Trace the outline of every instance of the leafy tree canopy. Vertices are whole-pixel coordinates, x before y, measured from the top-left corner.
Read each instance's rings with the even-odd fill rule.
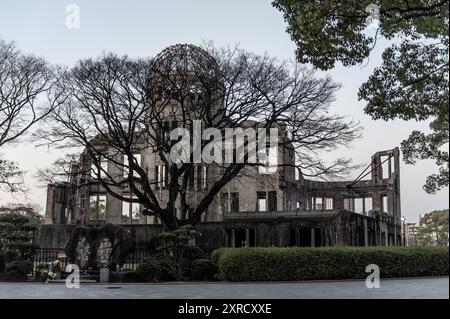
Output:
[[[418,232],[419,241],[424,245],[448,245],[449,241],[449,209],[445,210],[435,211],[425,214],[421,219],[420,224],[419,234]]]
[[[448,75],[449,68],[448,55],[448,36],[449,0],[348,0],[344,1],[330,0],[307,1],[287,0],[274,0],[273,5],[282,12],[288,25],[288,32],[297,46],[297,59],[303,63],[310,63],[323,70],[328,70],[334,67],[337,61],[347,67],[363,62],[369,55],[376,43],[377,34],[395,42],[383,52],[382,58],[383,62],[360,88],[358,98],[367,101],[365,112],[375,119],[391,120],[397,118],[405,120],[430,121],[431,133],[413,131],[408,139],[402,142],[404,161],[408,164],[412,164],[421,159],[433,159],[440,171],[428,177],[424,189],[429,193],[434,193],[449,184],[449,176],[448,145],[449,128],[448,117],[449,108],[448,103],[449,90]],[[375,17],[379,22],[376,32],[367,32],[367,26]]]
[[[24,206],[16,206],[14,207],[0,207],[0,265],[4,268],[8,262],[19,260],[32,260],[36,246],[32,243],[33,233],[42,222],[42,216],[37,213],[32,207]]]

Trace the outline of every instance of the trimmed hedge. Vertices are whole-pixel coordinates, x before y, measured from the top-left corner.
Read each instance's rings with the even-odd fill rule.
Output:
[[[214,261],[218,263],[220,272],[224,279],[230,281],[284,281],[342,279],[358,279],[365,278],[370,274],[365,271],[368,264],[375,264],[379,266],[381,277],[406,277],[429,276],[443,276],[449,274],[449,247],[323,247],[321,248],[230,248],[222,249],[214,255]]]
[[[219,265],[219,260],[220,258],[227,249],[230,249],[228,248],[220,248],[215,250],[214,250],[211,255],[211,262],[218,267]]]

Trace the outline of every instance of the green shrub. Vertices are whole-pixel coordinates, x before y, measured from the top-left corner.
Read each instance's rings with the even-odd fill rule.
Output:
[[[228,248],[220,248],[215,250],[214,250],[211,255],[211,259],[212,263],[218,267],[219,265],[219,260],[220,258],[226,250]]]
[[[208,259],[197,259],[192,262],[191,267],[191,277],[192,279],[203,280],[210,280],[214,279],[214,275],[216,274],[218,270],[216,266]]]
[[[218,262],[221,274],[225,280],[234,281],[275,281],[308,280],[343,279],[358,279],[367,277],[366,267],[370,264],[375,264],[379,266],[381,277],[408,277],[448,275],[449,271],[448,259],[449,255],[448,247],[369,247],[365,248],[349,247],[321,248],[228,248],[219,254]]]
[[[31,273],[33,269],[33,266],[31,262],[18,260],[19,261],[13,261],[7,264],[6,264],[4,276],[4,280],[11,281],[22,281],[27,280],[27,275]]]
[[[138,276],[144,281],[170,281],[175,280],[176,276],[175,262],[173,258],[167,257],[152,257],[147,259],[138,266],[137,269]]]
[[[197,259],[204,259],[205,257],[205,255],[202,249],[197,246],[189,245],[187,245],[184,250],[182,254],[182,258],[189,260],[190,262]]]
[[[3,264],[13,261],[22,260],[32,260],[34,256],[37,246],[32,243],[33,233],[41,222],[42,220],[41,216],[32,209],[27,207],[14,208],[2,207],[0,215],[0,248],[2,251]]]
[[[205,257],[203,250],[196,246],[191,245],[187,245],[184,249],[182,255],[181,253],[180,266],[181,275],[184,276],[190,276],[191,274],[191,266],[193,261],[200,259],[204,259]]]
[[[10,242],[5,246],[7,247],[5,256],[7,261],[22,260],[33,260],[33,258],[39,246],[33,244],[29,242],[23,242],[18,241],[14,242]]]

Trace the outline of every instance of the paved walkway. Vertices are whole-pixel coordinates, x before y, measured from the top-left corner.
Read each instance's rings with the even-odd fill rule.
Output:
[[[449,278],[445,277],[431,278],[381,279],[380,288],[368,289],[365,285],[365,281],[356,280],[352,281],[281,282],[265,283],[176,283],[156,284],[81,284],[80,289],[69,289],[63,284],[17,283],[0,283],[0,299],[22,298],[83,299],[99,298],[103,299],[126,298],[171,298],[180,299],[199,298],[203,299],[214,298],[237,299],[265,299],[276,298],[289,299],[314,298],[328,299],[341,298],[348,299],[355,298],[370,299],[374,298],[393,299],[436,298],[449,299]]]

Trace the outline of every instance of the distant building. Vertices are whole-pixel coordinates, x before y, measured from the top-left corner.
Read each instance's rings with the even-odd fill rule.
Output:
[[[417,246],[418,244],[418,237],[420,226],[416,223],[406,223],[406,227],[403,232],[405,237],[405,245],[408,246]],[[403,226],[402,224],[402,230],[405,226]]]

